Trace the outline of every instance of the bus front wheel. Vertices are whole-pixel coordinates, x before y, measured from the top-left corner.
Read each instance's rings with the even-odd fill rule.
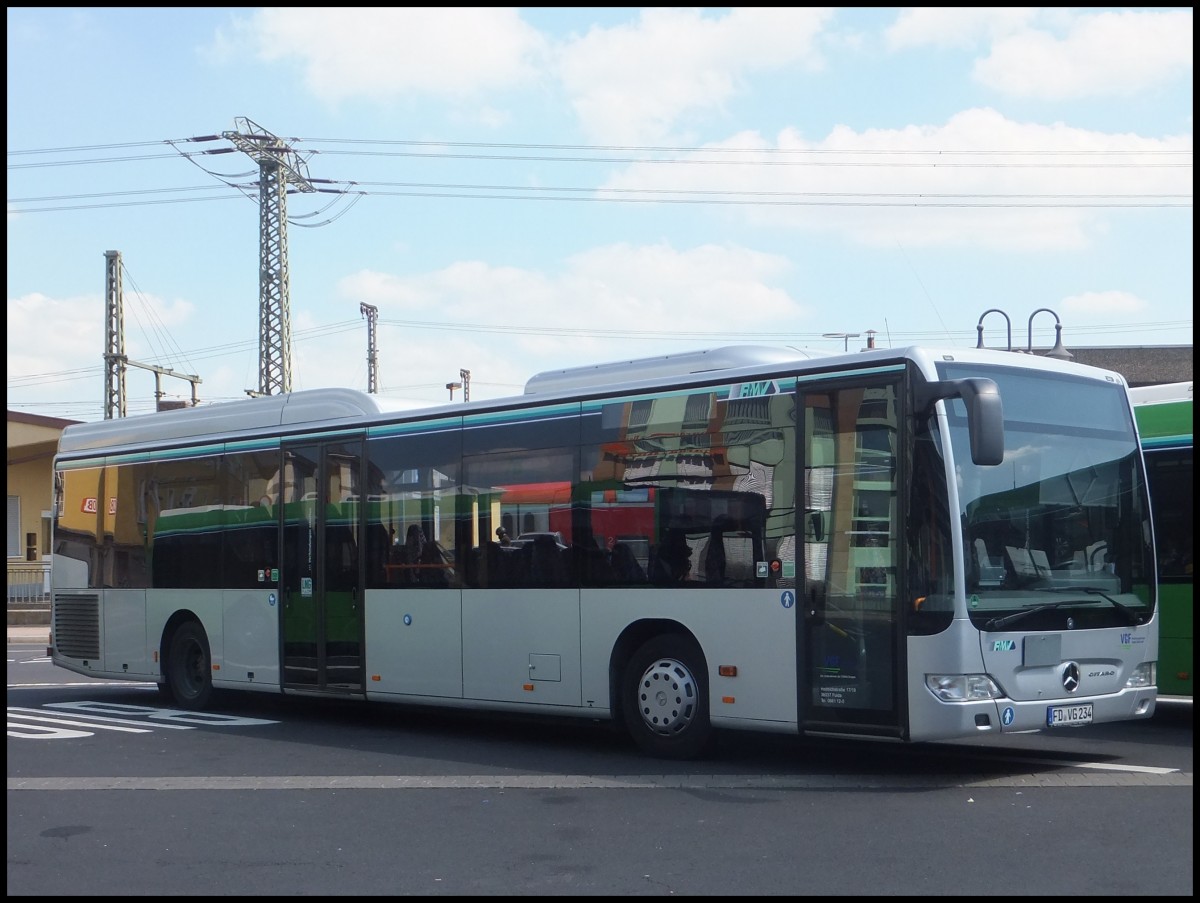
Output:
[[[176,629],[170,640],[166,666],[167,686],[175,703],[183,709],[201,710],[209,703],[213,690],[211,672],[210,648],[205,632],[197,621],[187,621]]]
[[[688,759],[699,755],[709,746],[713,733],[710,721],[706,668],[701,651],[694,641],[678,635],[662,635],[644,643],[631,658],[624,672],[622,709],[627,730],[643,752],[659,758]]]

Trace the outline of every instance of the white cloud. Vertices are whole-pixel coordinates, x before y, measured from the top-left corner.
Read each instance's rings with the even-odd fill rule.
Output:
[[[48,360],[47,343],[29,341],[31,336],[45,335],[52,323],[54,354],[60,362],[73,361],[75,367],[101,366],[103,350],[103,299],[97,295],[56,299],[37,292],[7,300],[7,366],[11,381],[13,374],[36,374],[60,369],[61,364]]]
[[[941,246],[981,246],[995,249],[1043,251],[1080,248],[1118,212],[1106,203],[1114,195],[1192,195],[1192,167],[1164,167],[1163,150],[1191,150],[1191,137],[1152,139],[1129,134],[1114,135],[1066,126],[1016,122],[989,108],[963,111],[941,124],[857,131],[843,125],[819,141],[808,141],[794,131],[783,131],[773,143],[755,133],[738,134],[710,148],[739,150],[737,155],[700,150],[679,159],[714,162],[714,166],[634,164],[608,181],[604,189],[692,192],[720,190],[729,216],[739,215],[756,224],[842,234],[854,241],[870,245]],[[729,159],[759,160],[764,166],[730,166]]]
[[[218,34],[214,53],[232,42],[251,41],[261,59],[270,62],[293,59],[300,63],[308,89],[330,104],[359,97],[383,101],[403,100],[412,93],[457,100],[470,99],[530,81],[537,74],[537,62],[545,49],[543,37],[521,19],[517,8],[322,8],[265,8],[234,25],[234,34]]]
[[[824,68],[819,42],[840,40],[829,32],[838,8],[736,8],[719,15],[700,8],[644,8],[629,22],[609,27],[595,26],[556,45],[521,18],[519,8],[381,8],[265,8],[217,33],[206,51],[213,59],[232,59],[245,46],[266,62],[298,61],[310,92],[330,104],[361,98],[388,103],[429,96],[459,104],[446,115],[495,127],[509,122],[510,112],[494,103],[495,93],[557,80],[589,141],[639,145],[686,141],[691,120],[720,115],[746,90],[747,80],[756,73]],[[1078,12],[1063,8],[904,9],[882,35],[892,52],[928,48],[980,50],[972,72],[978,82],[999,94],[1050,100],[1130,94],[1188,74],[1192,68],[1192,10]]]
[[[989,39],[1023,29],[1037,16],[1037,8],[910,8],[901,10],[895,22],[884,31],[885,44],[893,51],[930,46],[949,48],[972,48]]]
[[[718,111],[739,92],[741,79],[750,72],[798,66],[818,68],[823,64],[815,42],[834,10],[787,7],[777,9],[741,8],[719,17],[707,16],[692,8],[643,9],[635,23],[606,28],[594,28],[560,47],[558,68],[562,84],[586,134],[598,141],[638,145],[666,141],[689,115]]]
[[[28,397],[37,397],[41,413],[56,417],[55,406],[86,397],[94,401],[95,420],[103,413],[103,298],[98,295],[86,295],[57,299],[35,292],[7,300],[7,388],[10,406],[20,407]],[[52,326],[53,342],[47,340]]]
[[[522,322],[535,322],[545,327],[603,331],[607,323],[620,332],[680,330],[680,312],[685,312],[689,330],[706,331],[704,325],[727,318],[730,293],[754,306],[757,315],[794,316],[798,308],[785,294],[768,286],[770,282],[783,279],[791,265],[785,258],[737,247],[710,244],[680,251],[665,243],[647,246],[613,245],[588,250],[567,259],[561,273],[554,275],[473,261],[456,263],[443,269],[407,278],[365,270],[339,282],[340,296],[365,300],[379,307],[381,318],[410,316],[425,320],[435,310],[439,321],[505,324],[513,311],[522,311]]]
[[[54,298],[36,292],[8,300],[8,368],[10,373],[30,373],[58,368],[46,360],[48,349],[72,367],[102,367],[105,336],[105,300],[100,294]],[[127,356],[142,363],[156,363],[179,370],[178,346],[171,342],[169,348],[163,345],[172,330],[178,333],[190,321],[195,307],[184,299],[170,302],[140,293],[129,293],[123,299],[124,342]],[[43,333],[53,323],[53,342],[30,347],[27,336]]]
[[[719,326],[734,329],[793,329],[811,313],[776,285],[790,275],[791,263],[784,258],[733,246],[708,245],[679,250],[665,244],[638,246],[619,244],[588,250],[566,260],[561,273],[548,274],[472,261],[413,276],[400,276],[374,271],[357,272],[338,283],[340,297],[366,301],[379,307],[380,382],[406,395],[431,391],[440,401],[462,362],[470,362],[478,398],[520,393],[532,369],[542,370],[600,361],[640,357],[638,334],[647,338],[646,349],[661,347],[664,337],[673,337],[696,348],[725,344]],[[430,330],[395,323],[404,320],[458,324],[464,326],[492,325],[496,332]],[[748,320],[743,327],[728,317],[731,297]],[[503,326],[522,323],[523,334],[505,334]],[[530,322],[544,331],[527,335]],[[330,385],[345,383],[329,373]]]
[[[1004,94],[1054,100],[1110,96],[1130,96],[1169,79],[1180,78],[1193,68],[1193,15],[1189,9],[1165,12],[1110,12],[1079,16],[1062,37],[1033,30],[1004,37],[993,45],[989,56],[977,62],[973,76],[985,85]]]
[[[986,54],[975,63],[972,74],[979,83],[1004,95],[1057,101],[1090,97],[1129,96],[1168,80],[1184,77],[1193,67],[1193,12],[1189,9],[1146,11],[1111,11],[1080,13],[1068,9],[1040,8],[913,8],[902,12],[884,34],[886,45],[893,51],[933,47],[970,50],[986,46]]]
[[[1146,300],[1128,292],[1111,290],[1100,292],[1087,292],[1067,297],[1062,300],[1060,305],[1063,311],[1076,317],[1098,318],[1130,317],[1149,310],[1150,305]]]
[[[688,116],[718,112],[742,90],[742,79],[754,72],[797,67],[820,68],[824,62],[815,45],[824,26],[834,18],[836,8],[736,8],[719,16],[694,8],[656,8],[640,10],[632,22],[611,27],[596,26],[557,45],[520,18],[519,8],[324,9],[264,8],[219,30],[201,53],[214,63],[227,64],[250,52],[266,62],[296,61],[310,92],[329,104],[361,98],[385,103],[429,96],[461,104],[446,115],[494,125],[507,122],[509,113],[482,101],[504,90],[557,80],[588,138],[607,143],[645,144],[667,139]]]
[[[96,412],[104,411],[105,302],[101,293],[55,298],[37,292],[8,299],[7,336],[8,387],[11,395],[22,398],[27,388],[42,399],[77,402],[84,397],[94,401]],[[124,297],[125,354],[131,361],[170,369],[180,374],[201,375],[205,361],[189,362],[171,335],[184,334],[196,308],[189,302],[177,299],[168,303],[159,298],[132,293]],[[168,397],[191,398],[191,382],[166,374],[158,376],[143,367],[129,366],[126,370],[126,402],[129,413],[143,413],[153,408],[156,387]],[[214,391],[229,396],[231,388],[204,376],[198,391],[201,397],[213,397]],[[247,356],[257,357],[253,342],[247,343]],[[53,327],[53,341],[45,341],[50,323]],[[233,394],[243,394],[240,384]],[[254,372],[251,385],[258,382]],[[228,346],[219,349],[225,355]]]

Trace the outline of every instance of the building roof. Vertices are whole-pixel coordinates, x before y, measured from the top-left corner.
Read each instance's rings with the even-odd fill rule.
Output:
[[[56,418],[16,411],[8,408],[7,415],[7,421],[11,423],[19,423],[34,426],[38,426],[61,430],[70,425],[80,422],[75,420]]]
[[[40,458],[52,457],[55,453],[60,435],[66,427],[79,422],[70,420],[14,411],[10,409],[7,418],[7,464],[13,465]]]
[[[1193,345],[1154,346],[1073,347],[1067,344],[1067,350],[1076,362],[1115,371],[1122,374],[1130,386],[1138,386],[1190,381],[1193,377]],[[1035,354],[1044,354],[1050,349],[1035,349]]]

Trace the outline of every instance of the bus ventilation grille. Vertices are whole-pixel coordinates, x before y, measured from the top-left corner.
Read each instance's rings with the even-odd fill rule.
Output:
[[[60,591],[55,593],[53,615],[53,641],[56,651],[63,656],[76,659],[95,660],[99,658],[99,594],[65,594]]]

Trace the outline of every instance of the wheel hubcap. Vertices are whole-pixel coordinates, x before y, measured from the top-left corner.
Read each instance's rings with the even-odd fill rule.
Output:
[[[696,715],[697,691],[696,681],[690,671],[680,662],[670,659],[660,659],[653,662],[643,675],[639,684],[638,705],[644,723],[653,732],[665,735],[676,734],[686,729]]]

